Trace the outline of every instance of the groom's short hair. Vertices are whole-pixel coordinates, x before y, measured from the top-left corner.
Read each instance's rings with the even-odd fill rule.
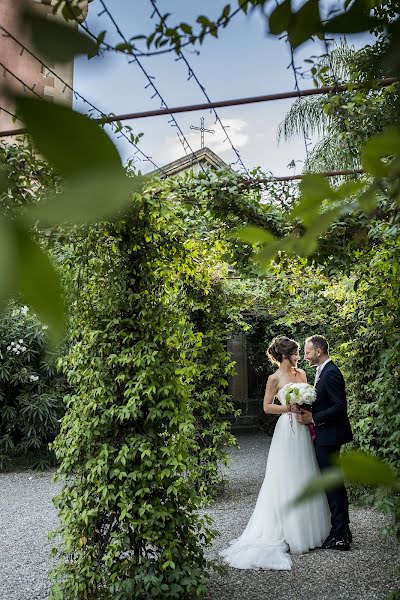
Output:
[[[312,335],[306,339],[306,343],[311,342],[314,347],[315,348],[319,348],[323,353],[328,354],[329,354],[329,345],[327,340],[324,336],[320,335]]]

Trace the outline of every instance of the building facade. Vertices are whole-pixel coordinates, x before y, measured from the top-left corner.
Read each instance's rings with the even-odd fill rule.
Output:
[[[57,18],[53,13],[52,0],[1,0],[0,7],[0,131],[7,131],[21,126],[20,122],[14,122],[13,116],[15,109],[13,102],[6,93],[7,88],[16,94],[25,93],[33,96],[37,95],[46,99],[72,105],[73,93],[71,89],[73,85],[73,63],[59,64],[50,64],[40,56],[32,44],[29,32],[22,22],[21,15],[22,11],[25,6],[32,8],[50,19]],[[84,11],[83,15],[86,16],[87,8],[87,2],[84,0]],[[49,68],[57,74],[59,79],[49,72]]]

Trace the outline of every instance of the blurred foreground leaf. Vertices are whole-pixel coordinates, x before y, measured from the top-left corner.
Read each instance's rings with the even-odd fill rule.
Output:
[[[301,492],[295,499],[293,502],[294,505],[298,504],[320,493],[334,488],[343,483],[343,473],[339,467],[333,467],[323,472],[320,476],[311,481]]]
[[[48,324],[51,332],[56,341],[60,340],[64,331],[64,309],[62,289],[59,276],[46,254],[39,245],[31,237],[27,229],[18,223],[12,222],[16,244],[17,258],[17,290],[23,302],[31,306],[42,322]]]
[[[141,192],[144,182],[149,180],[141,176],[129,177],[123,173],[111,172],[106,171],[95,176],[85,177],[67,183],[64,190],[60,193],[49,197],[48,202],[37,206],[27,213],[27,217],[32,221],[39,220],[40,225],[58,225],[66,223],[77,224],[95,222],[109,218],[119,210],[127,206],[133,193]]]
[[[360,451],[348,451],[337,458],[338,466],[326,470],[321,475],[310,482],[301,492],[293,502],[294,505],[302,502],[325,490],[330,490],[346,481],[352,482],[374,487],[386,487],[400,491],[400,482],[391,466],[378,458]]]
[[[102,128],[93,120],[64,106],[38,99],[20,96],[16,98],[17,109],[40,153],[63,175],[67,177],[83,174],[86,176],[90,171],[100,172],[104,169],[122,171],[122,163],[117,150],[113,143]]]
[[[378,177],[385,177],[391,174],[391,169],[395,160],[399,161],[400,153],[400,128],[394,127],[386,130],[381,134],[371,137],[364,145],[362,151],[362,166],[367,172]]]
[[[296,12],[292,11],[292,0],[284,0],[284,2],[278,4],[269,17],[269,24],[270,32],[275,35],[280,35],[284,32],[287,31],[289,41],[293,49],[296,48],[315,35],[320,35],[322,29],[322,25],[319,12],[318,0],[309,0]]]
[[[330,33],[357,33],[367,31],[381,25],[381,21],[375,17],[371,15],[371,9],[372,5],[364,0],[355,0],[347,11],[335,16],[324,23],[324,31]],[[347,2],[344,6],[348,6]]]
[[[10,225],[8,221],[0,218],[0,306],[4,304],[14,290],[15,284],[15,259],[16,242],[15,237],[10,229]]]
[[[38,243],[33,240],[28,229],[23,223],[14,220],[0,219],[0,305],[4,305],[11,297],[16,296],[24,303],[31,306],[41,320],[49,326],[53,341],[57,342],[61,339],[64,329],[64,310],[62,289],[59,276],[49,259]]]
[[[24,12],[23,17],[24,22],[31,32],[32,40],[35,47],[44,59],[53,63],[61,63],[73,61],[75,56],[83,54],[92,55],[97,52],[97,46],[94,40],[76,29],[75,23],[72,25],[64,23],[58,19],[54,18],[49,18],[35,11],[29,9]]]
[[[340,456],[339,462],[343,471],[345,480],[372,486],[381,486],[394,488],[399,485],[394,471],[391,466],[374,456],[358,451],[349,451]]]
[[[251,225],[247,225],[233,232],[234,237],[238,237],[246,243],[254,244],[257,243],[269,243],[275,240],[273,235],[267,231],[259,227]]]

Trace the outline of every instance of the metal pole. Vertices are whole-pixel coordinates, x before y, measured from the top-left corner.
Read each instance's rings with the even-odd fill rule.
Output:
[[[317,95],[341,93],[349,90],[346,84],[338,86],[324,86],[320,88],[314,88],[297,91],[284,92],[273,94],[228,100],[167,108],[116,115],[95,119],[98,123],[103,124],[112,122],[138,119],[185,112],[190,112],[215,108],[251,104],[286,99]],[[26,132],[26,128],[24,128],[0,132],[0,137],[4,137],[21,134]],[[398,78],[386,78],[376,82],[379,86],[384,87],[388,86],[398,81]],[[364,88],[364,83],[353,83],[352,89]]]

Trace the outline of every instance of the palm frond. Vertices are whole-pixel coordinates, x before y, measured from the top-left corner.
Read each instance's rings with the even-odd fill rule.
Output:
[[[350,80],[351,74],[351,69],[356,56],[356,51],[354,46],[348,46],[345,40],[340,40],[340,43],[335,45],[335,47],[329,53],[329,55],[324,55],[320,61],[321,66],[327,66],[329,69],[328,77],[332,80],[332,83],[344,83]]]
[[[293,103],[283,121],[279,124],[277,135],[278,142],[283,140],[288,141],[297,136],[305,134],[309,137],[316,134],[319,137],[326,134],[330,119],[323,109],[323,105],[320,97],[312,97],[310,98],[300,98]]]
[[[346,143],[337,135],[332,134],[325,137],[315,145],[310,153],[305,165],[304,171],[316,172],[349,169],[353,168],[353,161]],[[360,165],[356,157],[356,169]]]

